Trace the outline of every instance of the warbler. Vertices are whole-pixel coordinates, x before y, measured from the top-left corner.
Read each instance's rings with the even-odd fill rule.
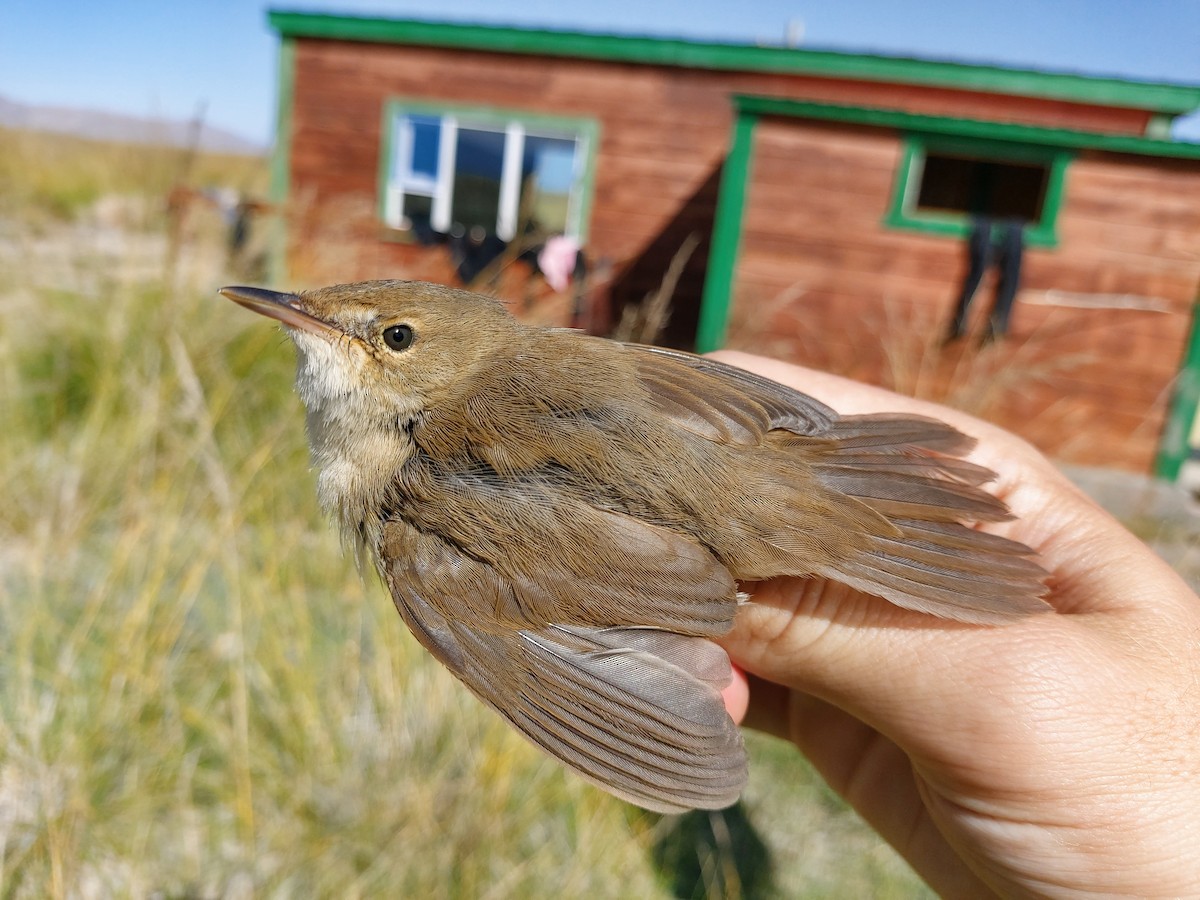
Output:
[[[1024,545],[969,527],[1010,517],[1004,504],[982,489],[993,473],[961,458],[973,441],[944,422],[907,414],[841,416],[810,396],[709,358],[521,323],[493,298],[428,283],[378,280],[294,294],[249,287],[223,287],[225,297],[284,324],[298,351],[297,388],[304,403],[321,504],[375,564],[405,623],[428,651],[531,741],[604,790],[660,813],[724,807],[738,799],[748,776],[743,740],[720,697],[732,674],[727,654],[712,640],[729,632],[740,605],[739,582],[782,576],[822,576],[922,613],[975,623],[997,623],[1050,608],[1041,598],[1043,573]]]

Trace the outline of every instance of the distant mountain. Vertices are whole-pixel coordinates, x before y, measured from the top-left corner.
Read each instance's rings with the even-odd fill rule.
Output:
[[[178,146],[188,146],[193,140],[194,125],[191,121],[141,117],[89,109],[25,104],[0,96],[0,127],[24,129],[59,133],[98,140]],[[263,155],[267,148],[237,134],[202,123],[198,141],[200,149],[213,152],[243,155]]]

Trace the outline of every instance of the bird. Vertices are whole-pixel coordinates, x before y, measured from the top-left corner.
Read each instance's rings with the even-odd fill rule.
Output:
[[[293,293],[237,285],[220,289],[224,297],[281,323],[297,349],[296,387],[304,406],[319,500],[353,546],[375,565],[408,629],[435,658],[531,742],[596,786],[657,813],[724,808],[737,801],[749,777],[745,745],[720,696],[733,675],[728,655],[715,641],[729,632],[746,597],[742,585],[778,576],[824,577],[923,614],[980,625],[1003,623],[1051,609],[1043,599],[1045,574],[1025,545],[971,526],[1012,518],[1006,506],[983,487],[994,473],[964,459],[974,440],[940,420],[905,413],[844,416],[804,393],[708,357],[523,323],[496,299],[436,284],[384,279]]]

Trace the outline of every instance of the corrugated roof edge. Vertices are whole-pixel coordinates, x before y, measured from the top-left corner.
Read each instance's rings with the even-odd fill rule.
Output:
[[[272,10],[268,14],[269,24],[284,37],[330,39],[443,47],[721,70],[765,71],[943,87],[1056,99],[1094,105],[1140,109],[1168,115],[1187,114],[1200,107],[1200,85],[1153,82],[942,61],[808,49],[720,43],[651,37],[386,18],[346,16]]]

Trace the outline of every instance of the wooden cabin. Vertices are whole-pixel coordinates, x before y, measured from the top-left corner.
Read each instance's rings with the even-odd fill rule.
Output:
[[[1200,146],[1170,139],[1173,118],[1200,108],[1200,88],[936,61],[774,47],[272,11],[269,21],[281,37],[274,199],[287,214],[278,278],[298,287],[377,277],[429,279],[494,291],[532,319],[608,332],[666,283],[671,305],[658,341],[704,351],[727,346],[786,358],[958,405],[1012,428],[1064,461],[1176,474],[1186,455],[1200,387],[1200,340],[1196,312],[1200,272]],[[972,249],[1019,262],[1019,279],[988,266],[960,339],[946,340],[957,299],[971,270]],[[1008,329],[981,344],[993,297],[1016,285]],[[988,222],[1020,248],[1005,251],[986,238]]]

